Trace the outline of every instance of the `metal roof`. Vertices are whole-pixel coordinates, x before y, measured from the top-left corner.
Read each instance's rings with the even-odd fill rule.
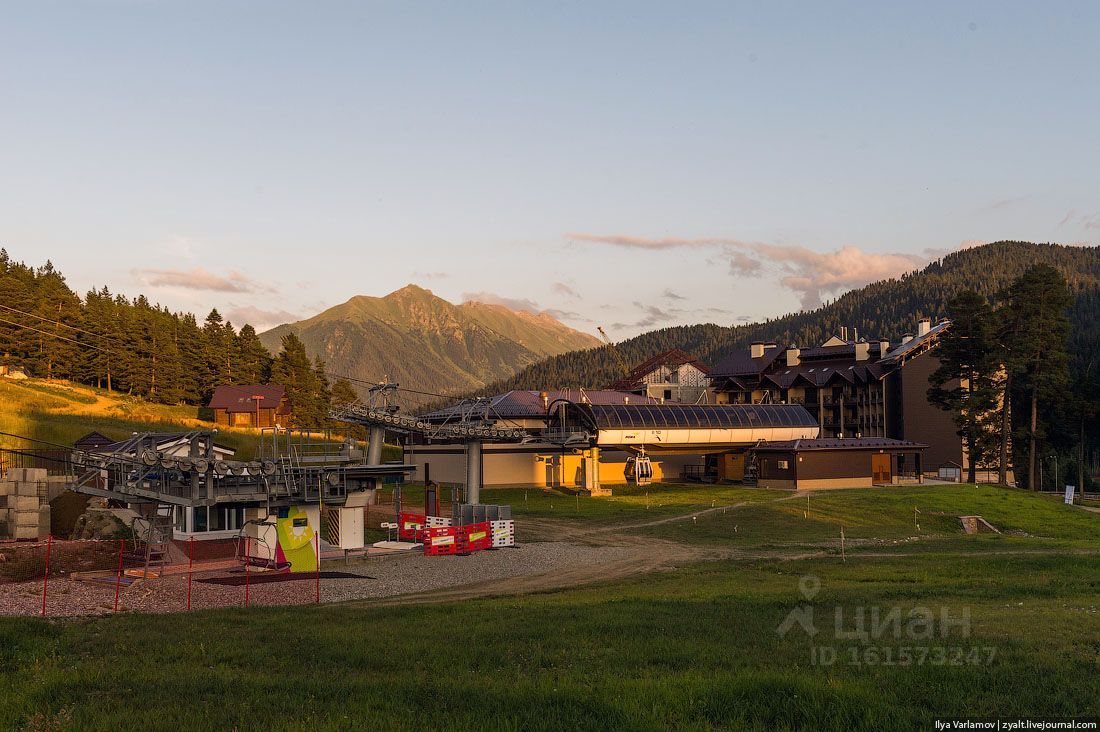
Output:
[[[651,405],[568,405],[570,409],[582,409],[590,414],[595,426],[600,429],[713,429],[760,428],[767,427],[814,427],[818,425],[817,421],[802,405],[687,405],[666,403]]]
[[[225,409],[229,412],[254,412],[257,408],[264,409],[277,409],[280,405],[285,396],[285,386],[274,384],[265,385],[220,385],[215,388],[207,407],[213,409]]]
[[[756,447],[756,451],[780,451],[841,450],[872,450],[907,451],[924,450],[928,445],[911,441],[888,438],[871,437],[873,438],[821,438],[792,440],[769,442]]]
[[[623,404],[625,400],[630,403],[638,402],[658,405],[659,400],[622,391],[603,390],[560,389],[546,391],[547,397],[545,406],[539,391],[527,390],[515,390],[490,397],[488,401],[488,415],[490,419],[547,418],[547,405],[562,400],[580,403],[587,402],[595,404]],[[461,419],[467,417],[479,417],[478,408],[483,415],[485,408],[484,404],[475,409],[470,402],[464,402],[420,415],[421,419],[431,421],[446,419]]]

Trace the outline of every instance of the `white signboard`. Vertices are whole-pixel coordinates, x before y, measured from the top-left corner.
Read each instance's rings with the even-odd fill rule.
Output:
[[[1065,485],[1065,498],[1064,500],[1065,504],[1072,505],[1074,500],[1075,486],[1071,485]]]

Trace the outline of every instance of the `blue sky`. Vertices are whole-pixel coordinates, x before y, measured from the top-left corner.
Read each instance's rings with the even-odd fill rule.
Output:
[[[50,257],[79,291],[97,285],[204,314],[211,306],[261,327],[314,313],[357,294],[381,295],[414,281],[455,302],[474,297],[550,312],[588,333],[601,324],[617,339],[659,326],[706,321],[729,324],[795,311],[874,279],[894,275],[972,242],[1006,238],[1095,244],[1100,237],[1100,5],[1093,3],[563,3],[173,2],[119,0],[107,2],[0,3],[0,242],[14,258],[39,263]]]

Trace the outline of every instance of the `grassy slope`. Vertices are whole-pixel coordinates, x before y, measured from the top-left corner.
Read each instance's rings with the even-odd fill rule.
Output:
[[[664,726],[769,729],[930,729],[932,715],[1099,715],[1100,555],[986,553],[988,547],[1016,549],[1047,544],[1027,537],[963,537],[943,524],[938,544],[954,554],[863,555],[787,561],[715,562],[610,585],[550,594],[436,606],[373,608],[361,606],[209,612],[167,617],[119,616],[63,624],[27,619],[0,621],[0,728],[32,722],[40,728],[250,729],[581,728],[650,729]],[[1100,517],[1018,491],[948,486],[818,494],[813,499],[830,526],[839,520],[869,534],[902,533],[913,499],[932,510],[975,513],[1058,540],[1094,547]],[[918,641],[886,635],[870,645],[899,653],[901,647],[995,648],[992,663],[951,665],[930,657],[921,665],[850,664],[847,649],[863,647],[835,637],[831,624],[836,607],[850,620],[860,607],[885,611],[948,607],[953,618],[970,612],[971,635],[954,630],[946,640]],[[813,641],[798,630],[781,638],[775,630],[789,611],[804,601],[798,589],[803,574],[821,578],[821,593],[813,598],[819,634]],[[782,502],[732,509],[727,515],[773,506],[772,528],[796,534],[803,517]],[[811,644],[836,647],[842,660],[831,667],[811,665]],[[667,500],[696,506],[695,490],[663,489]],[[869,514],[884,526],[876,530],[862,518]]]
[[[698,523],[680,522],[646,529],[654,535],[683,541],[720,544],[730,542],[740,546],[785,546],[839,539],[841,526],[847,539],[899,540],[908,538],[959,534],[961,527],[958,517],[962,515],[980,515],[1008,536],[1000,537],[1007,540],[1020,535],[1090,543],[1100,538],[1100,516],[1063,504],[1049,496],[1039,496],[1023,490],[984,485],[980,486],[952,484],[814,492],[810,497],[763,503],[701,518]]]
[[[212,428],[211,423],[199,420],[197,408],[192,406],[174,406],[155,404],[139,398],[74,384],[41,380],[14,381],[0,378],[0,431],[6,432],[64,445],[69,445],[94,429],[113,439],[123,439],[136,431],[161,431],[172,432]],[[224,427],[219,429],[218,442],[237,449],[240,456],[247,457],[254,452],[258,439],[258,433]],[[3,437],[0,444],[9,444]]]

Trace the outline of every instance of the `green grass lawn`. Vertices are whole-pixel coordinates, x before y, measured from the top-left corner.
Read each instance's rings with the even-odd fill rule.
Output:
[[[1100,707],[1100,556],[983,557],[978,555],[946,562],[935,556],[876,558],[844,563],[833,558],[792,562],[710,563],[612,585],[549,594],[436,606],[372,608],[368,605],[204,612],[177,616],[122,616],[66,623],[25,619],[0,621],[0,728],[59,729],[591,729],[722,728],[772,730],[930,729],[932,715],[1097,715]],[[858,611],[888,613],[896,606],[905,615],[918,606],[970,619],[968,631],[948,626],[948,638],[919,639],[887,632],[865,644],[837,637],[833,622],[838,607],[849,630]],[[815,638],[796,628],[781,638],[776,629],[792,609],[805,602],[798,581],[807,574],[820,579],[820,592],[813,597]],[[812,646],[832,648],[838,657],[830,666],[813,663]],[[896,665],[909,649],[910,666]]]
[[[960,515],[980,515],[1005,534],[1003,541],[1020,535],[1087,543],[1100,539],[1100,515],[1065,505],[1023,490],[986,485],[948,484],[823,491],[787,500],[762,502],[701,517],[697,522],[678,522],[643,529],[654,536],[690,542],[755,547],[807,544],[838,540],[843,526],[846,539],[900,540],[909,538],[961,534]]]
[[[538,489],[488,489],[482,491],[482,500],[487,503],[511,504],[515,518],[528,517],[583,521],[587,524],[633,523],[683,513],[690,510],[733,505],[738,503],[764,501],[784,496],[785,492],[726,485],[701,485],[653,484],[641,487],[630,485],[614,486],[612,496],[590,496]]]

